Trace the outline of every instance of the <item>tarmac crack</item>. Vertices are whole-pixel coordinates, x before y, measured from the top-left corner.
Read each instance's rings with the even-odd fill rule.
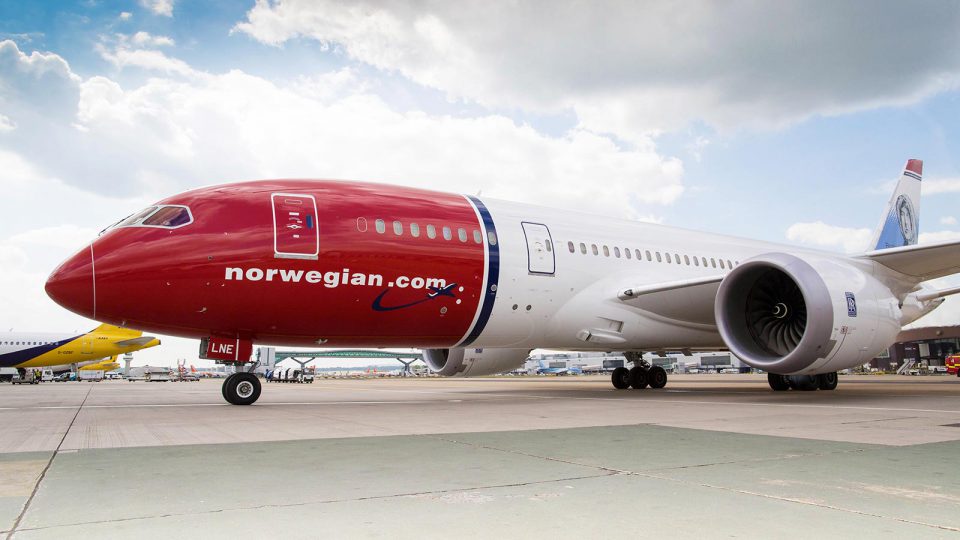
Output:
[[[606,477],[615,474],[591,474],[544,480],[538,480],[500,484],[410,492],[337,499],[325,499],[287,503],[266,504],[251,506],[241,506],[217,509],[199,512],[174,512],[161,514],[102,520],[95,520],[36,527],[19,528],[11,531],[8,540],[14,532],[39,531],[87,525],[133,522],[154,519],[158,519],[219,514],[227,512],[289,508],[313,505],[323,505],[356,502],[386,500],[410,497],[417,497],[499,489],[542,485]]]
[[[92,384],[88,390],[73,416],[56,448],[53,452],[38,478],[31,493],[20,512],[11,528],[7,533],[6,540],[11,540],[18,530],[19,526],[30,507],[42,483],[54,460],[57,456],[67,436],[70,432],[77,418],[88,398],[93,388]]]

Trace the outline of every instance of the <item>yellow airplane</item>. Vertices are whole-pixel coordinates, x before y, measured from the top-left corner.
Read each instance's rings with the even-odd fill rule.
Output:
[[[144,336],[141,331],[103,324],[93,330],[83,335],[73,335],[7,332],[0,334],[0,367],[25,368],[80,364],[160,345],[160,340],[152,336]]]
[[[112,356],[112,357],[96,362],[84,365],[79,368],[81,370],[101,370],[105,372],[112,371],[120,367],[120,363],[116,361],[118,356]]]

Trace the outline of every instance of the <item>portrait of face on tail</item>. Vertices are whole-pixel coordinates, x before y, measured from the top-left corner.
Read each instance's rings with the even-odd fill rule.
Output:
[[[895,209],[896,207],[901,232],[903,236],[905,245],[909,245],[916,240],[917,226],[915,219],[915,213],[913,205],[910,200],[906,195],[900,195],[897,199]]]

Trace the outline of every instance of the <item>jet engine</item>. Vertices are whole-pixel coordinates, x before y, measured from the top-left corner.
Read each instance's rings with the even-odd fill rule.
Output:
[[[453,348],[449,349],[423,349],[424,360],[432,371],[446,377],[473,377],[490,375],[510,371],[521,367],[529,355],[530,349],[496,348]]]
[[[732,353],[751,366],[776,374],[806,374],[827,373],[863,364],[894,342],[901,327],[901,314],[897,299],[889,289],[868,273],[847,262],[826,257],[768,253],[745,261],[727,275],[720,284],[715,302],[715,317],[721,337]]]

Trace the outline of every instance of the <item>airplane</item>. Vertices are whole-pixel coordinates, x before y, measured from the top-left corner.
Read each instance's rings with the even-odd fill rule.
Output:
[[[152,336],[144,336],[142,331],[129,329],[107,324],[103,324],[84,334],[64,334],[12,332],[0,333],[0,368],[15,368],[20,369],[42,367],[49,367],[54,371],[70,369],[71,365],[83,366],[108,357],[113,361],[118,355],[160,345],[160,340]]]
[[[902,326],[924,316],[960,287],[937,290],[926,281],[960,272],[960,242],[917,245],[922,160],[907,162],[867,252],[850,255],[464,195],[390,185],[330,180],[263,180],[199,188],[167,198],[116,223],[53,271],[44,289],[56,303],[87,318],[200,340],[201,357],[237,365],[237,372],[223,382],[222,395],[230,404],[247,405],[257,401],[262,387],[249,366],[253,343],[292,346],[420,348],[429,367],[441,376],[484,376],[521,367],[531,349],[618,351],[634,365],[612,371],[614,389],[664,388],[667,371],[643,360],[642,351],[729,351],[748,365],[766,372],[772,390],[835,390],[839,370],[863,364],[893,343]]]
[[[583,373],[582,367],[549,367],[545,361],[541,360],[538,364],[537,374],[556,375],[566,375],[570,374],[579,375]]]
[[[107,372],[120,368],[120,364],[117,360],[117,356],[115,355],[97,362],[87,364],[79,366],[79,370],[91,370],[95,371],[100,370]]]

